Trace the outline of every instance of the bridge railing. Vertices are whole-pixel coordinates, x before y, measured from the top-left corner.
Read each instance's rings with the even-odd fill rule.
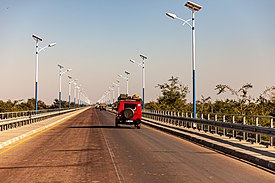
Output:
[[[0,123],[3,120],[5,120],[17,118],[24,117],[32,115],[32,116],[37,115],[44,113],[52,112],[56,111],[60,111],[59,109],[45,109],[41,110],[38,110],[37,112],[34,110],[24,111],[8,112],[0,113]],[[67,108],[62,108],[61,111],[65,110],[67,110]]]
[[[275,129],[274,128],[274,117],[270,116],[253,116],[234,114],[203,113],[197,114],[197,118],[194,120],[192,113],[186,113],[171,111],[163,111],[143,110],[143,116],[163,123],[176,126],[182,128],[192,128],[205,131],[206,132],[214,133],[242,140],[250,141],[252,143],[256,142],[261,144],[274,146]]]
[[[8,130],[14,128],[34,123],[48,118],[63,114],[77,110],[82,109],[80,108],[74,108],[72,109],[64,108],[62,109],[50,109],[35,111],[24,111],[12,112],[0,113],[0,131]]]

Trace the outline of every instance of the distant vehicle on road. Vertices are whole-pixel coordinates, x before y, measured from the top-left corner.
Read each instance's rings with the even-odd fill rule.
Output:
[[[100,104],[98,103],[96,103],[95,106],[96,109],[99,109],[100,108]]]
[[[99,107],[100,111],[102,110],[105,110],[106,112],[106,107],[108,106],[104,103],[102,103],[102,105],[101,103]]]
[[[121,124],[124,124],[135,125],[135,127],[139,129],[141,126],[142,112],[141,99],[138,95],[128,96],[122,93],[118,99],[117,114],[117,115],[115,119],[115,126],[118,127],[120,123]]]

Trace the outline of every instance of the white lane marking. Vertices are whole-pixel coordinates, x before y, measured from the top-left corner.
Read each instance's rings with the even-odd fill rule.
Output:
[[[123,181],[120,176],[119,173],[119,172],[114,159],[115,157],[115,156],[109,145],[108,141],[105,136],[102,129],[101,130],[102,134],[106,145],[110,156],[115,170],[117,177],[119,182],[123,182]],[[97,113],[95,113],[98,120],[99,120]]]
[[[109,146],[109,144],[102,130],[101,129],[103,136],[104,140],[106,144],[107,148],[109,152],[109,154],[111,158],[115,171],[119,182],[122,182],[122,180],[120,176],[116,165],[114,159],[115,156],[113,152]]]

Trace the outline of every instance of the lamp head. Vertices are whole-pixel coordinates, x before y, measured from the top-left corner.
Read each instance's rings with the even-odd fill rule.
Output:
[[[127,71],[125,71],[125,74],[129,75],[130,73]]]
[[[168,12],[167,11],[166,15],[171,18],[174,19],[178,18],[177,17],[176,15]]]
[[[48,45],[48,47],[52,47],[56,45],[56,43],[52,43]]]
[[[130,59],[130,62],[135,63],[135,60]]]

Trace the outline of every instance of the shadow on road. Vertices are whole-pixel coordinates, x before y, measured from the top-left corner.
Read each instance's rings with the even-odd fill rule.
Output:
[[[94,149],[90,148],[88,149],[64,149],[52,150],[55,152],[82,152],[87,151],[85,152],[89,151],[93,151],[104,150],[101,148],[92,148]]]
[[[38,168],[36,169],[47,168],[60,168],[75,167],[82,167],[87,166],[87,163],[85,162],[83,163],[78,163],[66,164],[62,165],[64,164],[58,165],[34,165],[18,166],[2,167],[0,167],[0,170],[18,169],[31,169]]]
[[[71,126],[67,128],[84,128],[99,129],[131,129],[135,127],[127,126],[121,126],[117,127],[113,126]]]

